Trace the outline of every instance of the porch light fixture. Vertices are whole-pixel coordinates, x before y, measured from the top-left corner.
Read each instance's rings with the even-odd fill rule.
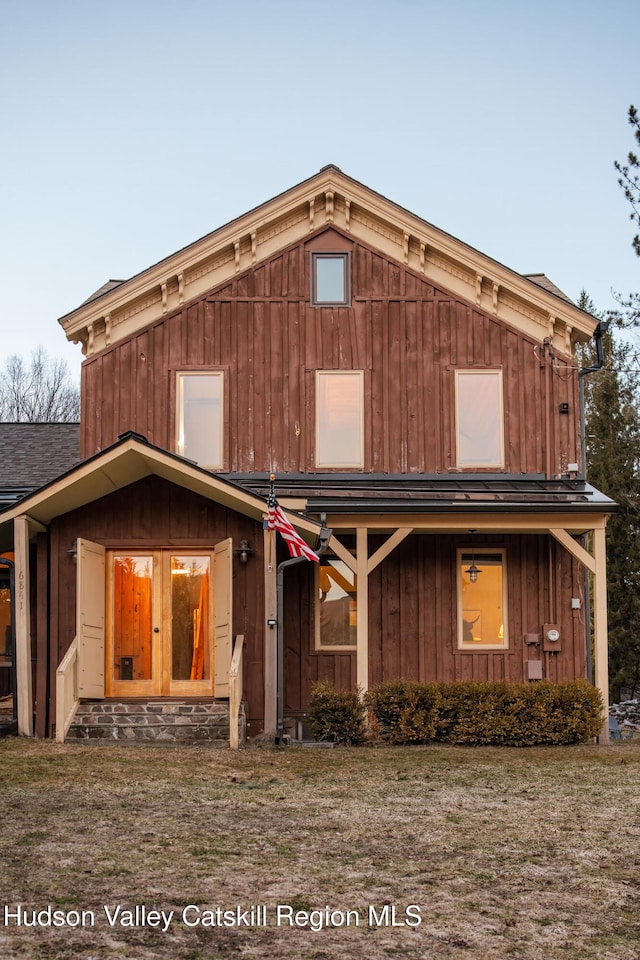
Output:
[[[239,547],[234,552],[238,557],[242,564],[246,564],[250,555],[254,553],[253,549],[252,549],[248,540],[244,538],[239,541]]]
[[[77,539],[72,542],[71,548],[67,552],[67,554],[71,559],[73,563],[77,563]]]
[[[475,564],[472,558],[472,562],[469,568],[464,571],[465,573],[469,575],[469,579],[471,583],[476,583],[478,578],[478,574],[482,572]]]
[[[471,583],[477,583],[478,575],[483,571],[475,564],[474,549],[472,545],[471,552],[471,563],[469,567],[463,572],[469,575],[469,579]],[[476,532],[475,529],[470,529],[468,533],[472,534]]]

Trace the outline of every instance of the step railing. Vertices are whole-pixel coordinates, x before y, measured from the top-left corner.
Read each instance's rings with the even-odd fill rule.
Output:
[[[240,712],[243,696],[243,659],[244,635],[238,635],[235,640],[229,673],[229,745],[232,750],[239,750],[239,722]]]
[[[77,695],[78,685],[78,649],[77,636],[73,641],[56,671],[56,742],[64,742],[67,733],[79,705],[79,700]]]

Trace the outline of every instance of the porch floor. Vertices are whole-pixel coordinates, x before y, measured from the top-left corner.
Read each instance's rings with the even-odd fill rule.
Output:
[[[134,698],[125,700],[81,701],[66,737],[67,741],[85,740],[130,742],[134,743],[154,741],[159,742],[205,743],[226,748],[229,744],[229,703],[225,700],[167,698],[159,699],[149,699]],[[239,737],[244,740],[246,724],[244,709],[242,707],[239,722]]]

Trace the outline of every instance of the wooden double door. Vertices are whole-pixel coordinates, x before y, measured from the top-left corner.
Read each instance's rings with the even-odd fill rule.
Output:
[[[207,696],[227,696],[231,641],[231,541],[227,539],[211,550],[195,549],[108,550],[105,554],[106,589],[105,606],[105,674],[104,695],[108,697]]]

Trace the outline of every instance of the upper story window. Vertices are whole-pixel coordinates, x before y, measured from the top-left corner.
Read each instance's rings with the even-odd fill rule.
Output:
[[[180,455],[210,469],[223,470],[223,411],[224,377],[223,372],[207,372],[177,373],[176,433],[176,449]]]
[[[465,468],[475,467],[482,468],[504,468],[504,430],[502,370],[457,370],[456,378],[457,466]]]
[[[315,306],[334,306],[349,305],[351,297],[350,282],[350,253],[315,253],[311,253],[311,304]]]
[[[364,468],[364,378],[363,371],[317,371],[316,378],[316,466],[336,468]]]
[[[468,549],[458,549],[457,554],[458,578],[458,649],[499,649],[508,647],[506,601],[505,550],[494,550],[479,553]]]

